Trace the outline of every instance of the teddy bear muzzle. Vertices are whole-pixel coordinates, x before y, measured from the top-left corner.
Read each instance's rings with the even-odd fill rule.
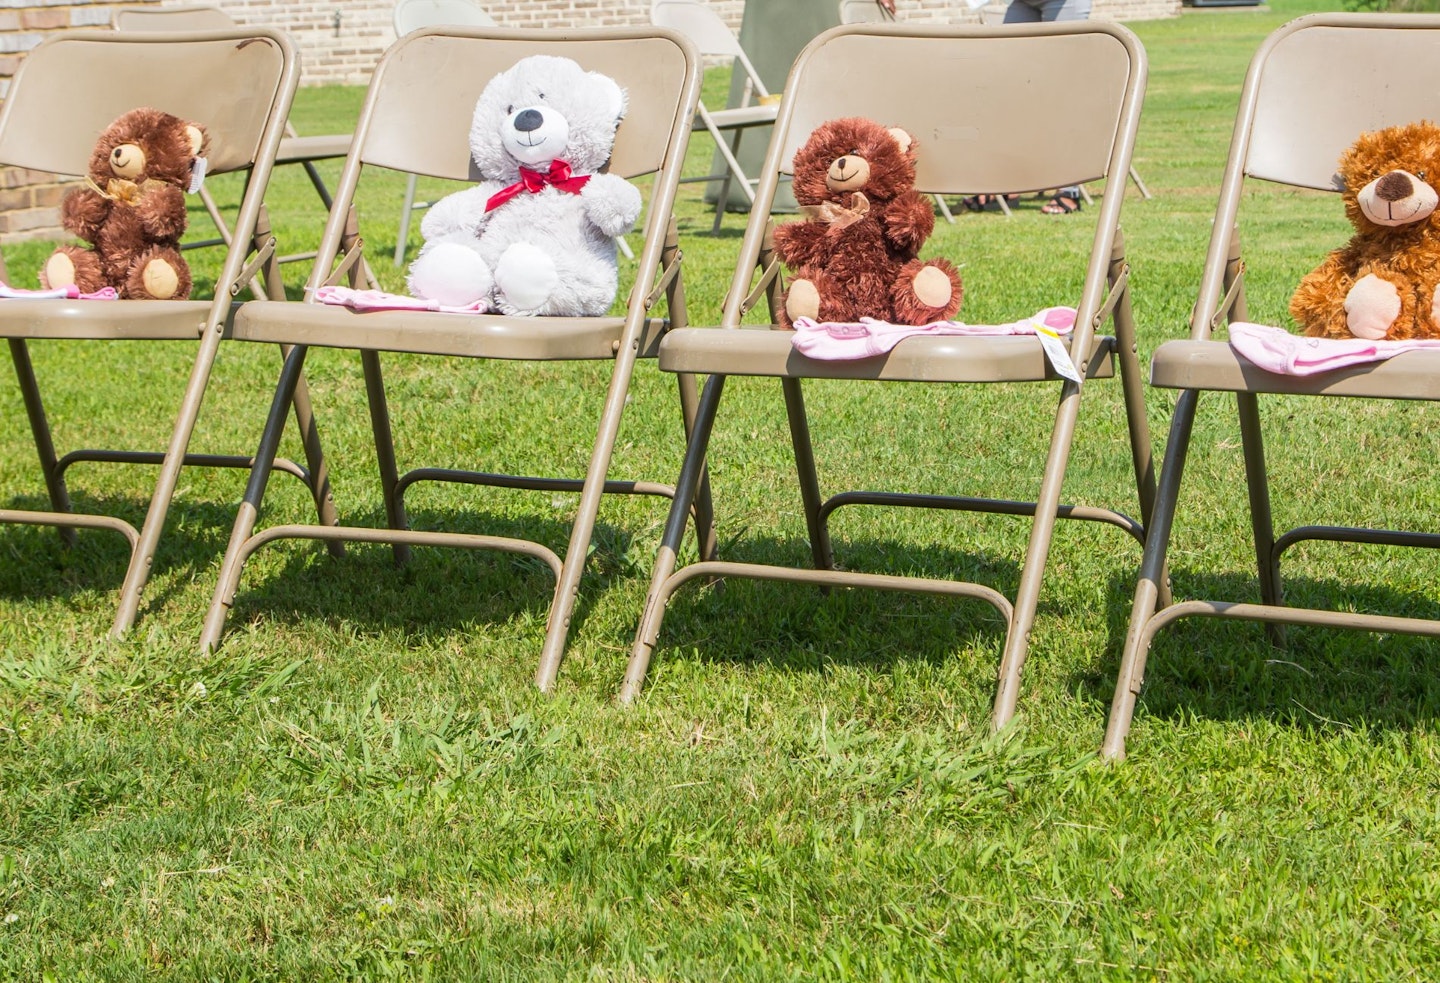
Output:
[[[863,188],[869,180],[871,172],[870,164],[866,159],[854,154],[838,157],[830,164],[826,176],[826,186],[833,191],[843,191]]]
[[[144,172],[146,161],[144,151],[137,144],[121,144],[113,149],[110,155],[110,166],[113,173],[116,177],[127,179],[133,179]]]
[[[1440,194],[1420,177],[1403,170],[1393,170],[1368,183],[1357,195],[1357,201],[1363,214],[1371,221],[1381,226],[1396,227],[1421,221],[1429,217],[1440,203]]]
[[[559,155],[569,140],[569,123],[563,115],[547,107],[528,107],[514,110],[510,113],[504,127],[503,141],[506,149],[519,161],[528,165],[547,163]]]

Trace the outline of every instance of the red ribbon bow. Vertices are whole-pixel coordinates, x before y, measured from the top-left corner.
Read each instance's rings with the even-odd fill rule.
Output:
[[[523,192],[530,193],[538,193],[548,186],[552,186],[562,191],[578,195],[588,181],[591,175],[572,176],[570,165],[565,161],[557,158],[551,162],[548,173],[543,173],[523,167],[519,168],[521,180],[498,191],[487,200],[486,212],[492,211]]]

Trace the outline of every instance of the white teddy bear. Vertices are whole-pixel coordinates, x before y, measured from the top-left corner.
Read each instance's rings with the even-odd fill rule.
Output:
[[[525,315],[604,315],[617,293],[616,238],[632,228],[642,207],[640,192],[617,175],[597,173],[609,159],[616,130],[626,108],[626,94],[615,81],[559,56],[530,56],[493,78],[478,99],[469,136],[470,152],[483,180],[473,187],[444,197],[433,206],[420,226],[426,243],[407,274],[411,295],[454,307],[475,304],[486,310]]]

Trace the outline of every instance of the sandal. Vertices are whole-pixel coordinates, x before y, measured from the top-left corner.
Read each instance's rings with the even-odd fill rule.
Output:
[[[1068,215],[1079,211],[1084,206],[1081,198],[1058,192],[1044,204],[1040,210],[1042,214],[1053,215]]]

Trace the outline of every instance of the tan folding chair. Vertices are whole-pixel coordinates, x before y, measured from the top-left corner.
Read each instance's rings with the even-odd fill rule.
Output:
[[[746,130],[757,127],[768,127],[774,123],[777,107],[759,74],[734,34],[721,18],[701,0],[652,0],[651,21],[655,26],[676,30],[690,38],[703,55],[732,58],[746,77],[739,107],[711,110],[702,102],[697,104],[694,129],[709,132],[725,165],[725,169],[702,176],[683,178],[687,182],[719,183],[712,232],[720,229],[732,181],[738,184],[747,201],[753,206],[756,179],[747,175],[737,158],[741,138]]]
[[[408,34],[387,52],[373,77],[357,128],[355,149],[346,161],[310,287],[342,281],[359,256],[353,201],[363,168],[370,165],[458,181],[474,178],[466,136],[478,95],[491,77],[531,54],[561,55],[616,79],[628,91],[629,110],[617,133],[609,172],[629,179],[652,173],[636,280],[621,316],[574,318],[399,312],[360,313],[318,303],[250,303],[236,317],[235,338],[249,341],[285,341],[296,344],[282,374],[204,629],[202,646],[217,645],[247,557],[264,542],[284,537],[391,543],[402,563],[411,545],[440,545],[502,550],[535,557],[547,564],[558,579],[536,684],[549,690],[558,672],[602,493],[674,494],[667,485],[606,479],[636,358],[653,356],[662,332],[685,321],[673,208],[700,80],[698,54],[677,32],[646,28],[565,32],[439,27]],[[398,475],[379,353],[401,352],[508,360],[602,360],[614,363],[584,480],[423,468]],[[310,345],[359,349],[365,375],[389,528],[282,526],[254,531],[284,418],[283,408]],[[564,560],[544,544],[484,535],[409,530],[402,496],[414,482],[431,480],[581,493]],[[697,387],[692,377],[679,379],[684,419],[693,420]],[[661,296],[667,298],[669,323],[651,314]],[[446,85],[432,85],[436,65],[445,65]]]
[[[86,175],[95,137],[119,114],[147,105],[205,125],[210,135],[209,172],[250,171],[213,300],[163,301],[7,300],[0,304],[0,335],[8,339],[53,511],[0,510],[0,521],[58,526],[67,544],[75,542],[74,528],[110,529],[127,536],[132,552],[112,631],[122,633],[134,621],[182,464],[248,466],[249,456],[189,455],[187,449],[219,343],[228,326],[233,295],[264,270],[270,290],[283,295],[262,202],[297,81],[296,59],[289,41],[275,30],[231,28],[225,31],[162,34],[81,32],[57,34],[28,55],[12,82],[0,115],[0,163],[62,174]],[[166,452],[79,449],[57,458],[29,349],[32,340],[75,339],[200,342]],[[141,530],[114,516],[72,512],[65,471],[79,461],[161,464],[160,476]],[[303,386],[296,401],[312,467],[310,473],[287,461],[283,468],[308,480],[319,504],[329,496]],[[56,106],[64,106],[65,126],[56,125]]]
[[[658,555],[648,596],[620,698],[633,700],[643,683],[670,595],[687,581],[735,576],[833,586],[907,590],[980,599],[991,605],[1008,623],[994,713],[997,729],[1013,714],[1055,521],[1062,516],[1110,523],[1143,540],[1143,525],[1111,509],[1060,504],[1062,482],[1080,407],[1081,386],[1058,378],[1035,337],[910,337],[884,355],[848,361],[816,361],[793,350],[790,332],[741,325],[745,313],[765,294],[773,320],[780,283],[768,244],[767,219],[781,174],[812,129],[827,119],[858,115],[903,128],[922,141],[916,189],[926,193],[1001,186],[1035,189],[1104,178],[1107,189],[1124,181],[1136,129],[1146,74],[1144,51],[1126,28],[1109,23],[1085,22],[1004,28],[853,25],[827,30],[800,53],[789,79],[719,328],[673,331],[660,345],[662,370],[709,374]],[[942,383],[1027,382],[1058,394],[1060,400],[1036,503],[888,492],[853,491],[822,497],[801,388],[805,378]],[[779,378],[784,393],[814,569],[784,567],[762,562],[697,562],[676,570],[690,503],[700,480],[722,393],[731,375]],[[987,585],[836,570],[827,522],[834,509],[847,504],[918,506],[1034,517],[1017,595],[1013,601]],[[1069,351],[1088,385],[1121,370],[1140,508],[1147,513],[1153,488],[1150,445],[1136,356],[1126,260],[1118,224],[1122,196],[1115,193],[1101,202]],[[1070,109],[1063,135],[1012,125],[1062,100]],[[865,86],[850,84],[855,65],[867,65]],[[1094,333],[1108,317],[1114,321],[1116,338]],[[1063,156],[1043,151],[1057,137],[1068,149]],[[924,74],[883,68],[925,64]],[[1035,269],[1032,274],[1047,281],[1056,270]],[[888,398],[904,398],[898,386]]]
[[[116,30],[160,32],[183,31],[232,30],[239,25],[230,15],[216,6],[199,4],[167,7],[154,6],[118,8],[113,15],[112,24]],[[331,203],[330,193],[316,166],[317,161],[344,158],[352,135],[345,133],[300,137],[287,120],[285,133],[276,156],[276,165],[300,164],[327,210]],[[183,248],[189,249],[230,244],[230,229],[208,188],[201,188],[200,198],[218,232],[218,239],[188,241]],[[279,262],[287,263],[312,259],[314,252],[282,255]]]
[[[1242,201],[1258,191],[1246,178],[1287,187],[1336,191],[1336,165],[1343,151],[1363,132],[1440,115],[1440,16],[1320,14],[1294,20],[1274,32],[1254,55],[1242,92],[1188,340],[1167,341],[1156,350],[1151,365],[1151,385],[1180,390],[1160,475],[1152,532],[1144,553],[1103,749],[1105,758],[1122,759],[1151,641],[1161,629],[1185,617],[1239,619],[1266,622],[1272,643],[1283,644],[1283,625],[1309,625],[1440,637],[1440,621],[1286,605],[1278,566],[1284,551],[1300,542],[1313,541],[1438,547],[1440,534],[1327,526],[1301,526],[1277,536],[1273,524],[1259,407],[1261,393],[1440,401],[1440,352],[1410,352],[1380,363],[1305,377],[1263,371],[1214,335],[1223,324],[1250,320],[1244,286],[1248,262],[1241,248],[1237,221]],[[1168,601],[1166,563],[1199,398],[1202,391],[1235,392],[1258,574],[1260,604],[1244,599]]]
[[[397,0],[392,14],[394,30],[398,38],[421,28],[443,25],[456,25],[482,27],[495,27],[497,22],[474,0]],[[393,262],[394,267],[401,266],[405,260],[410,226],[415,212],[429,208],[434,203],[429,201],[416,202],[418,179],[415,174],[408,174]]]

